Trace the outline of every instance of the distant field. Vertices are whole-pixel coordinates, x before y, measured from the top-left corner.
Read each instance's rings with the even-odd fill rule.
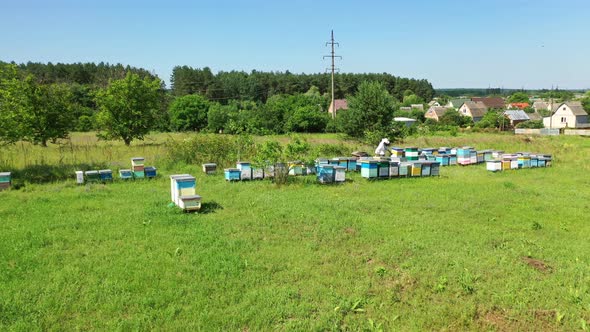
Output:
[[[523,331],[585,330],[590,322],[590,139],[577,137],[517,137],[506,134],[477,134],[409,139],[402,144],[428,147],[467,145],[511,151],[536,151],[554,154],[554,167],[490,173],[481,166],[441,168],[441,178],[417,178],[368,181],[353,173],[347,183],[337,186],[320,186],[310,177],[302,177],[280,188],[267,181],[226,183],[221,175],[205,177],[198,165],[175,164],[166,159],[166,140],[182,140],[188,135],[158,134],[128,148],[119,143],[97,142],[91,134],[75,134],[70,146],[42,148],[20,143],[1,154],[0,165],[11,165],[13,172],[41,164],[59,169],[60,165],[98,164],[114,168],[129,166],[129,157],[141,155],[160,169],[161,176],[155,180],[76,186],[73,179],[48,183],[24,183],[20,189],[0,193],[0,330],[203,330],[208,331],[307,330],[474,330]],[[197,176],[197,192],[204,197],[203,212],[189,215],[169,206],[169,174],[186,172]],[[352,149],[369,148],[328,134],[305,136],[312,144],[344,144]],[[273,137],[286,143],[287,137]]]

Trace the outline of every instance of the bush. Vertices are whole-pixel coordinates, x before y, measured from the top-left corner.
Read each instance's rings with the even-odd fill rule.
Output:
[[[239,160],[246,160],[250,159],[254,156],[255,146],[251,137],[246,135],[235,136],[231,136],[211,134],[200,134],[181,141],[168,141],[166,145],[168,149],[168,156],[171,162],[183,162],[189,164],[195,164],[199,165],[203,163],[212,162],[217,164],[222,167],[232,165]]]
[[[522,122],[516,125],[516,128],[535,129],[539,129],[544,128],[544,126],[543,121],[539,120],[532,120],[528,121]]]

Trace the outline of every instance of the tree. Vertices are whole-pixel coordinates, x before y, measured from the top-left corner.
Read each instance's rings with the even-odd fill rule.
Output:
[[[581,100],[583,107],[585,111],[590,113],[590,91],[587,91],[583,98]]]
[[[511,103],[529,103],[530,105],[530,100],[528,94],[524,92],[515,92],[515,93],[511,95],[508,99],[508,102]]]
[[[410,95],[405,95],[403,98],[402,106],[403,106],[407,107],[412,105],[413,104],[423,104],[424,102],[420,97],[414,94],[408,94]]]
[[[23,130],[22,135],[22,139],[46,147],[48,140],[54,142],[58,139],[67,138],[70,132],[74,127],[76,119],[72,110],[72,94],[69,88],[64,84],[38,85],[30,74],[25,80],[24,84],[23,95],[25,99],[25,104],[24,111],[21,116],[22,126]]]
[[[395,100],[384,87],[381,83],[364,81],[359,87],[357,94],[348,98],[349,110],[339,112],[337,119],[340,129],[345,133],[353,137],[363,137],[366,131],[384,131],[386,132],[390,130],[393,116]]]
[[[159,91],[161,87],[161,83],[159,79],[151,79],[146,76],[143,80],[136,74],[128,72],[124,79],[112,81],[107,88],[99,91],[96,97],[96,102],[100,110],[97,121],[99,126],[104,132],[99,133],[99,137],[109,139],[122,139],[127,147],[135,139],[142,139],[152,128],[161,99],[159,97]]]
[[[320,106],[301,106],[296,109],[287,121],[285,125],[286,131],[291,132],[324,132],[330,116],[325,112],[321,112]]]
[[[24,100],[22,97],[22,83],[18,78],[16,66],[12,65],[4,65],[0,64],[0,142],[9,143],[13,143],[21,139],[22,135],[22,131],[20,118],[24,111]]]
[[[203,95],[184,95],[186,96],[179,97],[174,100],[170,106],[169,112],[170,116],[170,123],[173,130],[182,131],[197,131],[207,127],[207,116],[210,106],[209,102]]]

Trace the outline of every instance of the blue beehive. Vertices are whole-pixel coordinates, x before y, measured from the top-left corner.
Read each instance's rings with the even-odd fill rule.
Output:
[[[450,154],[448,155],[449,157],[449,166],[456,165],[457,165],[457,155],[455,154]]]
[[[412,164],[409,162],[400,162],[399,167],[399,177],[406,177],[410,176]]]
[[[357,159],[353,157],[349,157],[351,158],[348,158],[348,165],[347,170],[350,171],[356,171],[357,169]]]
[[[96,182],[100,181],[100,175],[98,171],[92,170],[90,171],[86,171],[85,174],[86,178],[88,182]]]
[[[144,168],[145,173],[145,177],[148,178],[153,178],[157,176],[157,171],[156,167],[150,166],[148,166]]]
[[[369,178],[369,179],[378,177],[378,164],[379,162],[375,160],[362,160],[361,163],[361,176],[364,178]]]
[[[10,188],[11,184],[11,172],[1,172],[0,175],[0,191],[3,190]]]
[[[431,174],[431,162],[423,162],[422,165],[422,171],[421,176],[426,177],[430,176]]]
[[[449,155],[445,154],[440,154],[436,156],[436,161],[440,163],[441,166],[449,166],[450,160]]]
[[[112,171],[109,169],[105,169],[107,170],[99,170],[99,174],[101,181],[105,182],[106,181],[112,181],[113,179],[112,175]]]
[[[236,168],[240,170],[241,174],[240,176],[240,180],[251,180],[252,178],[252,174],[251,163],[249,162],[237,162],[236,166],[238,166]]]
[[[318,167],[317,176],[318,181],[323,184],[329,183],[333,183],[335,180],[335,174],[334,165],[322,164],[321,163]]]
[[[381,178],[388,178],[389,176],[389,169],[390,165],[388,164],[391,162],[382,160],[378,162],[378,177]]]
[[[493,154],[493,150],[482,150],[478,152],[481,152],[483,155],[483,162],[485,162],[489,161],[494,160]]]
[[[432,162],[431,165],[430,175],[433,176],[439,176],[440,174],[440,168],[441,164],[438,162]]]
[[[237,168],[229,168],[224,170],[224,174],[225,180],[230,181],[240,181],[241,177],[241,170]]]
[[[120,169],[119,171],[119,175],[120,179],[125,180],[133,179],[133,171],[130,169]]]
[[[531,167],[533,168],[538,167],[538,156],[534,154],[530,156],[531,158]]]

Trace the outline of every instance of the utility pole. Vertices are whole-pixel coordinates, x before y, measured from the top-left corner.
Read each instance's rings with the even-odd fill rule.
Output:
[[[339,43],[335,42],[334,39],[334,34],[332,29],[331,32],[331,38],[329,42],[326,42],[326,46],[330,45],[331,47],[331,54],[323,57],[324,59],[328,57],[331,58],[331,67],[326,70],[331,70],[331,92],[332,102],[331,100],[332,108],[332,118],[335,119],[336,110],[335,103],[334,83],[335,71],[339,70],[339,69],[335,67],[335,58],[339,58],[342,59],[342,57],[340,56],[335,55],[334,45],[335,47],[335,45],[339,46]]]

